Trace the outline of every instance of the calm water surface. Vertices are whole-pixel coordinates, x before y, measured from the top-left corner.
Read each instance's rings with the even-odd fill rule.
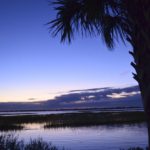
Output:
[[[109,126],[105,125],[101,126],[81,127],[71,128],[56,128],[44,129],[43,126],[45,124],[26,124],[26,128],[23,130],[15,132],[15,134],[19,136],[20,139],[25,139],[23,140],[27,141],[31,138],[36,138],[40,137],[44,139],[44,140],[48,142],[52,142],[52,144],[57,146],[59,147],[63,147],[63,146],[68,150],[116,150],[122,148],[136,147],[139,146],[144,148],[147,146],[148,140],[147,129],[146,124],[142,123],[142,124],[125,125],[115,126],[113,125]],[[10,132],[8,133],[12,133],[14,132]]]
[[[91,112],[95,113],[104,112],[121,112],[126,111],[124,112],[131,111],[129,112],[134,111],[143,111],[143,108],[139,107],[140,108],[117,108],[111,109],[113,108],[108,108],[102,109],[104,108],[97,109],[77,110],[65,110],[49,111],[12,111],[0,112],[0,116],[9,116],[24,115],[43,115],[54,114],[58,114],[73,113],[79,113],[84,112],[82,113]]]

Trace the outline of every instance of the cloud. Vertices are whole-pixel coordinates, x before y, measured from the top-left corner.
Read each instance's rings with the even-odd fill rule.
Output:
[[[37,100],[36,98],[29,98],[28,100],[32,101]]]
[[[132,92],[126,92],[116,93],[108,94],[107,97],[115,99],[121,98],[125,98],[130,96],[134,96],[135,95],[140,94],[140,91],[134,91]]]
[[[74,90],[69,91],[68,94],[71,93],[69,94],[74,93],[89,93],[87,92],[92,93],[101,92],[105,90],[110,89],[110,87],[106,87],[102,88],[98,88],[88,89]]]
[[[50,99],[46,101],[39,101],[38,98],[29,98],[30,101],[25,103],[0,103],[0,109],[1,111],[8,110],[45,110],[52,109],[50,110],[59,109],[67,109],[86,108],[111,108],[122,107],[120,108],[127,107],[138,107],[143,108],[142,102],[141,100],[140,91],[138,86],[130,86],[132,87],[114,88],[105,88],[105,90],[101,88],[89,89],[78,90],[77,92],[79,91],[83,91],[85,92],[73,93],[65,94],[58,96],[53,99]]]

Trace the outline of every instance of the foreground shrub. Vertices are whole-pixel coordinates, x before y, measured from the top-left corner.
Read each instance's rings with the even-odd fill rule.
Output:
[[[13,135],[0,135],[0,150],[58,150],[58,148],[57,148],[50,143],[48,143],[42,140],[41,138],[33,140],[32,139],[27,143],[25,144],[23,140],[18,140],[18,137],[17,137]]]
[[[23,143],[22,141],[18,141],[16,136],[15,138],[13,135],[1,135],[0,138],[0,150],[21,150],[23,149],[19,149],[22,147]]]
[[[25,150],[58,150],[56,147],[51,145],[51,143],[47,144],[49,143],[45,142],[41,139],[36,139],[38,140],[30,140],[30,142],[25,146]]]

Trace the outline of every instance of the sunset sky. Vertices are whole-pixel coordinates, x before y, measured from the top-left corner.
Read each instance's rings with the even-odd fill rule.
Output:
[[[60,43],[60,37],[53,38],[50,34],[48,28],[45,24],[55,17],[55,13],[50,5],[49,6],[48,0],[0,0],[0,77],[0,102],[20,101],[21,102],[25,101],[40,100],[45,100],[53,98],[54,96],[70,90],[91,88],[104,87],[117,87],[128,86],[137,84],[132,77],[132,72],[134,71],[130,65],[132,58],[127,51],[132,50],[131,46],[127,44],[125,45],[120,42],[115,46],[114,50],[109,50],[102,41],[100,37],[88,38],[83,38],[77,35],[74,40],[70,45],[67,43]]]

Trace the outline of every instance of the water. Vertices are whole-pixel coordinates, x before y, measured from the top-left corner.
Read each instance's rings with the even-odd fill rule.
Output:
[[[136,147],[139,146],[145,148],[148,144],[148,138],[146,124],[142,123],[143,124],[122,125],[109,125],[85,127],[68,128],[56,128],[44,129],[43,126],[45,124],[25,124],[26,128],[23,130],[14,132],[19,136],[20,139],[24,139],[26,142],[31,138],[36,138],[40,137],[44,139],[44,140],[48,142],[52,142],[52,144],[62,148],[63,146],[68,150],[116,150],[122,148]],[[13,132],[8,132],[11,133],[15,133]]]
[[[79,113],[79,111],[74,110],[76,111],[69,110],[71,111],[68,110],[66,111],[20,111],[6,112],[0,112],[0,116],[11,116],[26,115],[43,115],[54,114],[58,114],[73,113]]]
[[[12,111],[4,112],[0,112],[0,116],[9,116],[24,115],[41,115],[56,114],[72,113],[79,113],[84,112],[82,113],[91,112],[95,113],[104,112],[121,112],[126,111],[124,112],[131,111],[129,112],[134,111],[143,111],[143,108],[139,107],[135,108],[129,107],[127,108],[103,108],[95,109],[79,110],[65,110],[49,111]]]

